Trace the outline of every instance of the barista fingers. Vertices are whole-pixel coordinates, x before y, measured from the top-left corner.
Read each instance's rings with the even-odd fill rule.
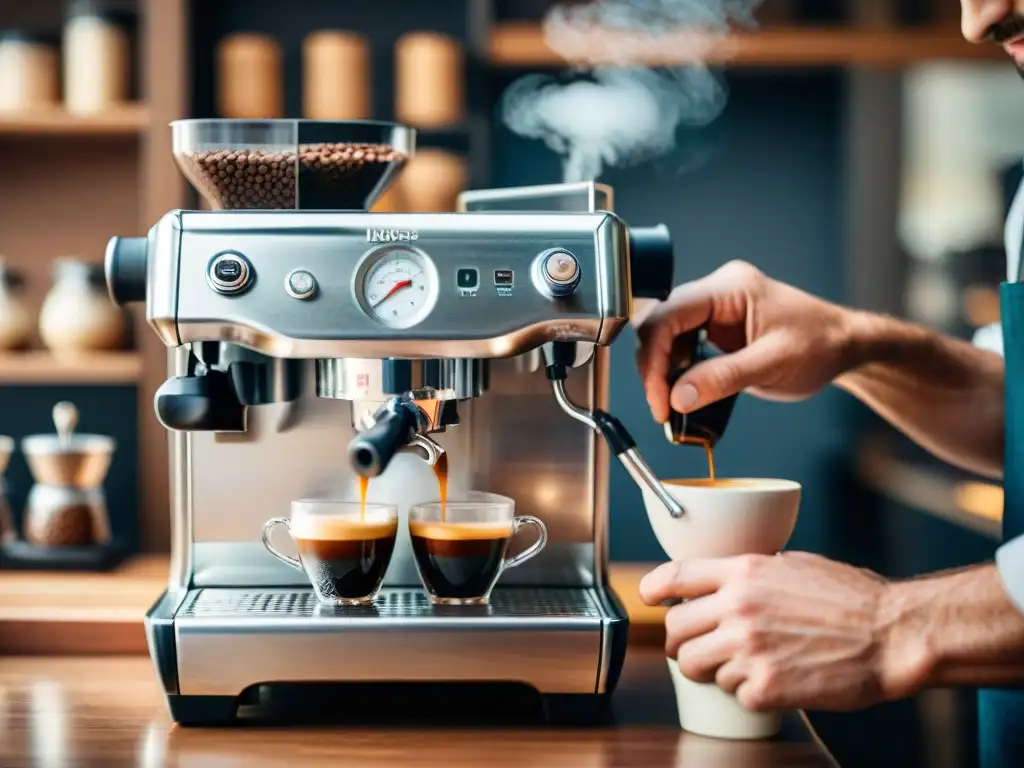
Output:
[[[667,649],[689,679],[716,682],[750,708],[851,709],[909,696],[925,687],[948,685],[1018,685],[1024,681],[1024,574],[1024,537],[1017,537],[1000,548],[995,563],[906,582],[889,582],[874,573],[804,553],[675,562],[656,569],[641,584],[642,599],[653,606],[673,597],[688,599],[666,614]],[[801,401],[833,383],[854,395],[933,454],[955,465],[993,477],[1002,475],[1004,426],[1004,364],[1000,356],[918,326],[833,305],[767,277],[748,264],[732,263],[704,278],[682,286],[643,320],[638,364],[654,419],[664,423],[671,407],[687,413],[742,389],[771,400]],[[982,758],[990,765],[1024,765],[1024,692],[984,691],[980,702]],[[1024,62],[1024,2],[963,1],[962,28],[969,40],[1002,43],[1020,67]],[[670,390],[666,382],[673,338],[709,322],[711,341],[728,354],[693,367]],[[1010,261],[1016,263],[1024,228],[1024,212],[1007,226]],[[1019,535],[1006,517],[1007,537]]]

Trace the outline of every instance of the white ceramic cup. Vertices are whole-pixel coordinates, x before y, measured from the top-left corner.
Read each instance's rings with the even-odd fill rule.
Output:
[[[683,518],[674,519],[655,495],[645,489],[643,496],[649,519],[659,542],[672,561],[700,558],[728,557],[745,554],[774,554],[783,549],[796,526],[802,487],[796,482],[772,479],[728,479],[715,481],[701,480],[662,481],[665,487],[684,509]],[[675,690],[681,728],[693,733],[722,739],[760,739],[775,736],[781,728],[781,712],[752,712],[744,708],[734,696],[723,691],[716,685],[695,683],[682,675],[675,660],[667,659]]]

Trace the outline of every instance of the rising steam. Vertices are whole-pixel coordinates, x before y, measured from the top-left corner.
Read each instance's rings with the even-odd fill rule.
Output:
[[[673,150],[679,126],[702,127],[716,119],[725,107],[728,92],[720,77],[703,63],[711,49],[723,43],[734,25],[753,26],[752,13],[763,0],[595,0],[586,4],[561,4],[549,12],[543,24],[546,45],[577,67],[569,81],[539,74],[523,77],[507,89],[501,102],[502,119],[513,132],[528,138],[541,139],[564,158],[564,181],[596,180],[605,166],[625,167],[666,155]],[[670,68],[644,69],[629,65],[641,54],[648,59],[660,50],[689,64]]]

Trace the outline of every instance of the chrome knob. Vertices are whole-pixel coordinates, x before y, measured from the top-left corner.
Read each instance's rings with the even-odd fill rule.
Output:
[[[220,254],[213,258],[208,266],[207,275],[207,283],[217,292],[224,295],[234,295],[242,292],[248,288],[253,278],[253,270],[247,259],[240,252],[228,251]]]
[[[581,271],[579,263],[575,256],[567,251],[560,249],[553,249],[542,254],[535,263],[534,276],[540,290],[553,297],[565,297],[574,293],[580,281]]]

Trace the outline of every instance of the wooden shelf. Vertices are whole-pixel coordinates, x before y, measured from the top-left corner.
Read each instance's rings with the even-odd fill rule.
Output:
[[[91,116],[72,115],[60,108],[36,110],[22,113],[0,113],[0,135],[36,136],[40,135],[83,136],[128,136],[140,134],[149,127],[149,112],[144,105],[126,105],[110,112]]]
[[[112,573],[70,573],[0,570],[0,655],[9,654],[145,654],[147,650],[143,621],[146,612],[166,588],[169,565],[167,556],[141,556],[127,562]]]
[[[883,30],[780,28],[737,33],[723,39],[714,39],[693,31],[657,37],[633,37],[610,31],[588,33],[577,38],[579,50],[585,53],[576,59],[591,64],[621,65],[680,66],[697,61],[738,66],[838,66],[850,65],[896,67],[931,60],[1001,60],[1007,57],[997,46],[968,44],[955,26],[934,29],[905,29]],[[490,43],[490,58],[496,65],[514,67],[564,66],[567,60],[547,47],[540,27],[533,23],[504,23],[495,28]],[[624,57],[622,50],[631,51]]]
[[[0,384],[101,384],[106,385],[136,383],[140,378],[142,371],[142,358],[134,352],[122,352],[87,354],[80,357],[56,357],[47,352],[31,351],[29,352],[0,354]]]
[[[131,559],[111,573],[51,573],[0,569],[0,654],[57,654],[78,655],[147,653],[143,622],[144,615],[167,586],[169,558],[163,555],[145,555]],[[611,584],[630,618],[630,646],[661,646],[664,642],[664,618],[667,608],[646,606],[639,600],[639,581],[657,564],[633,563],[612,563],[609,568]]]

